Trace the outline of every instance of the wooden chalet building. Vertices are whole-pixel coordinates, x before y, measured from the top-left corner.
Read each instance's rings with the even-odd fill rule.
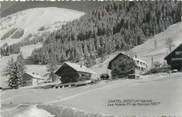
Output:
[[[136,58],[133,58],[129,56],[122,53],[120,53],[109,62],[108,69],[112,70],[111,71],[111,74],[112,78],[121,78],[125,77],[130,78],[137,78],[139,74],[141,74],[145,72],[147,68],[147,64],[146,62],[139,59],[135,57]]]
[[[69,62],[65,62],[55,73],[56,75],[60,76],[60,79],[63,84],[66,83],[70,83],[80,81],[84,81],[93,79],[97,79],[98,77],[97,78],[97,73],[88,68],[83,65],[81,65],[74,63]]]
[[[41,78],[41,76],[36,73],[24,73],[23,76],[23,85],[22,83],[23,87],[26,86],[34,86],[38,85],[43,82],[45,81],[43,80],[45,79]]]
[[[167,64],[171,66],[171,69],[177,69],[178,71],[182,71],[182,43],[170,53],[164,58],[167,62]]]

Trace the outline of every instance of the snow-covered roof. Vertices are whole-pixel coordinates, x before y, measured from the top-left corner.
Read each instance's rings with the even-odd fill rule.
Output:
[[[31,76],[33,77],[31,78],[40,79],[44,79],[41,77],[42,76],[37,73],[36,73],[32,72],[34,73],[26,72],[28,74]]]
[[[181,50],[182,46],[182,43],[180,43],[177,47],[172,50],[164,59],[167,60],[170,56],[170,55],[176,51],[177,50]]]
[[[78,64],[69,62],[66,62],[62,65],[66,64],[73,68],[75,70],[81,72],[85,72],[93,74],[97,74],[97,73],[83,65]]]

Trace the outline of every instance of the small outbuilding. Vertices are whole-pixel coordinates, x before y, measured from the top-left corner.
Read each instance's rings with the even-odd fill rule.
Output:
[[[70,83],[79,81],[90,80],[97,80],[98,78],[98,77],[97,73],[86,67],[86,66],[74,63],[68,62],[64,62],[58,70],[56,70],[55,74],[61,77],[60,78],[60,79],[62,83]]]
[[[146,62],[139,59],[135,57],[133,58],[125,54],[121,53],[120,53],[109,62],[108,69],[112,70],[111,71],[111,74],[112,78],[121,78],[125,77],[130,78],[135,78],[139,76],[137,75],[144,73],[146,71],[147,67],[147,66]]]
[[[38,85],[43,82],[44,82],[44,79],[42,78],[41,77],[39,74],[35,73],[24,73],[23,76],[23,82],[22,86],[24,87],[25,86],[34,86]]]
[[[171,69],[177,69],[178,71],[182,71],[182,43],[170,53],[164,58],[167,62],[167,64],[171,66]]]

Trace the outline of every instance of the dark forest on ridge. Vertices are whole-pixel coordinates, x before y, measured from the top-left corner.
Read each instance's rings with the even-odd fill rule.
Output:
[[[84,58],[87,66],[95,65],[95,59],[119,50],[128,50],[135,46],[139,45],[154,35],[163,31],[169,26],[173,24],[181,21],[182,11],[182,1],[138,1],[140,2],[132,1],[122,1],[120,2],[111,2],[105,5],[101,6],[96,9],[91,11],[83,16],[79,19],[68,23],[62,26],[62,28],[51,33],[47,36],[45,41],[43,41],[43,47],[40,48],[33,51],[30,59],[36,64],[48,64],[50,60],[55,61],[58,65],[67,60],[77,62]]]

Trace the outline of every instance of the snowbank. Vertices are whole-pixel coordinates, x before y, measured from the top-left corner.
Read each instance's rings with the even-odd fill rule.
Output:
[[[46,111],[42,109],[38,108],[37,107],[36,105],[32,105],[31,107],[30,105],[30,108],[22,112],[15,115],[13,116],[16,117],[53,117],[55,116]]]

